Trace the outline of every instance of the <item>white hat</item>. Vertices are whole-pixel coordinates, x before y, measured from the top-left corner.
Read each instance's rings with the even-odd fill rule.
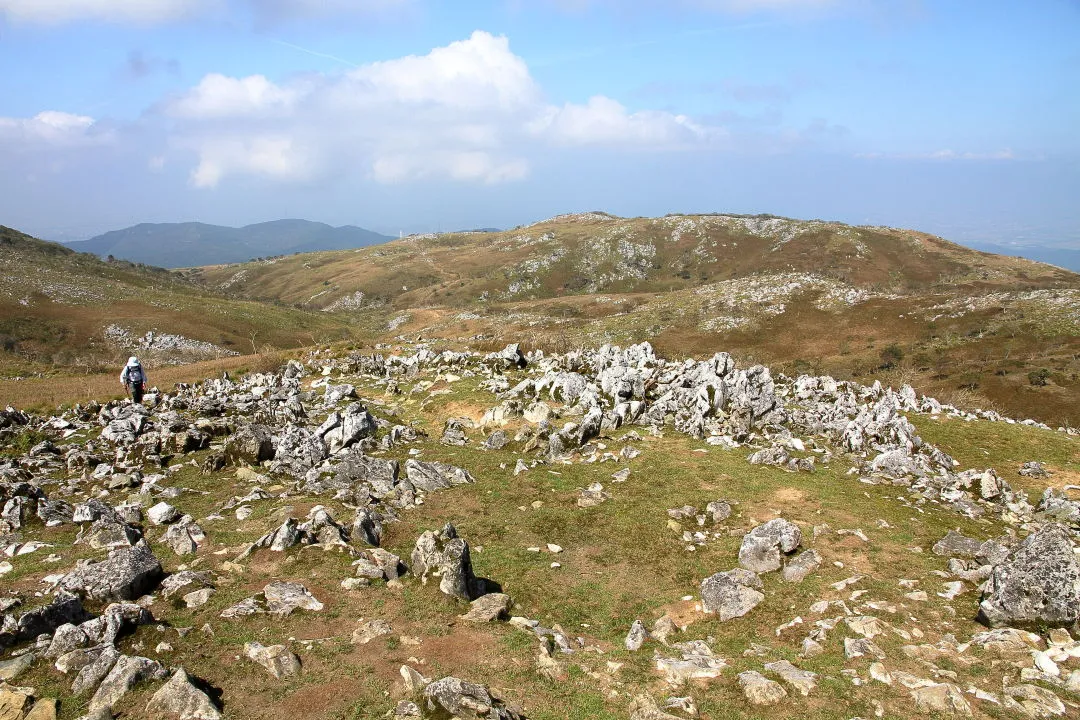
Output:
[[[135,366],[140,364],[138,358],[135,356],[130,356],[127,362],[128,367],[129,366]]]

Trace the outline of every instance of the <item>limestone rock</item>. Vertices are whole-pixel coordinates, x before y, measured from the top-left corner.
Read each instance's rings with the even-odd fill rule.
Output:
[[[705,613],[717,613],[720,620],[724,621],[743,616],[764,600],[764,594],[760,590],[762,586],[761,580],[754,573],[741,569],[736,569],[730,571],[718,573],[705,579],[701,586],[702,608]]]
[[[785,582],[795,583],[799,583],[820,567],[822,559],[819,553],[814,549],[808,549],[788,561],[784,566],[782,572],[782,577]]]
[[[247,642],[245,646],[245,656],[263,666],[274,677],[278,679],[295,675],[299,673],[301,669],[300,659],[283,645],[264,646],[257,642]]]
[[[1043,529],[1027,537],[1006,560],[995,566],[984,587],[980,605],[979,619],[993,627],[1010,626],[1035,630],[1041,627],[1073,627],[1080,618],[1080,566],[1075,559],[1068,531],[1059,524],[1048,524]]]
[[[294,610],[301,609],[319,612],[325,607],[301,584],[296,582],[276,581],[266,585],[263,591],[269,612],[274,615],[281,617],[288,617]]]
[[[89,562],[81,564],[61,579],[59,587],[74,592],[83,593],[89,597],[100,600],[132,600],[155,589],[162,576],[161,564],[145,541],[141,541],[132,548],[119,548],[110,552],[107,560],[95,563]]]
[[[739,565],[756,573],[773,571],[781,567],[781,553],[787,554],[793,552],[801,542],[801,532],[797,526],[781,518],[777,518],[754,528],[744,536],[739,553]]]
[[[355,645],[365,645],[377,638],[391,634],[393,631],[391,625],[386,620],[380,619],[376,619],[361,623],[353,632],[351,639],[351,643]]]
[[[89,704],[90,712],[112,707],[130,690],[137,684],[147,681],[163,679],[168,676],[167,670],[159,663],[144,657],[120,656],[108,674],[102,681]]]
[[[647,629],[639,619],[635,619],[625,639],[625,645],[628,650],[632,651],[636,651],[640,649],[649,636]]]
[[[682,720],[679,717],[663,712],[659,707],[657,703],[650,695],[645,693],[634,696],[629,708],[629,720]]]
[[[486,687],[464,681],[454,677],[446,677],[428,684],[423,691],[424,705],[428,713],[435,717],[449,717],[461,720],[524,720],[519,714],[507,708],[500,700],[493,698]]]
[[[925,713],[934,714],[972,716],[972,711],[960,688],[950,683],[938,683],[912,689],[911,694],[917,709]]]
[[[818,674],[800,669],[785,660],[765,664],[765,669],[775,674],[798,691],[803,697],[808,696],[816,687]]]
[[[154,693],[146,707],[147,714],[153,717],[162,716],[179,720],[219,720],[223,716],[204,692],[195,686],[183,668],[178,668],[167,683]]]
[[[1050,690],[1031,684],[1024,684],[1019,686],[1007,687],[1003,690],[1006,698],[1015,702],[1026,715],[1033,718],[1047,718],[1065,715],[1066,709],[1064,703]]]
[[[755,670],[740,672],[737,677],[746,699],[753,705],[774,705],[786,697],[787,693],[779,683],[768,679]]]
[[[502,593],[490,593],[481,596],[471,602],[470,610],[460,617],[466,620],[477,622],[491,622],[508,619],[512,600],[510,596]]]
[[[22,720],[24,713],[30,709],[33,703],[32,695],[21,688],[0,686],[0,720]]]
[[[967,537],[951,529],[946,535],[933,546],[932,551],[937,555],[953,557],[967,557],[974,558],[978,553],[981,547],[981,542]]]

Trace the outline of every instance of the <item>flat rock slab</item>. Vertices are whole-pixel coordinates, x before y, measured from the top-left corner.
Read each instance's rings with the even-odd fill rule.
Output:
[[[737,676],[745,697],[752,705],[773,705],[787,697],[787,693],[780,684],[765,677],[756,671],[744,671]]]
[[[264,588],[264,594],[269,612],[274,615],[282,617],[287,616],[297,609],[301,609],[313,611],[320,611],[325,607],[301,583],[277,581],[267,584]]]
[[[803,696],[808,696],[816,687],[818,674],[800,669],[785,660],[765,664],[765,669],[777,675],[785,682],[794,688]]]
[[[501,593],[489,593],[478,598],[470,603],[470,610],[460,617],[466,620],[477,622],[491,622],[509,619],[509,611],[513,601],[509,595]]]
[[[377,638],[391,634],[393,630],[389,622],[381,619],[377,619],[361,623],[354,631],[352,635],[351,642],[353,644],[365,645]]]
[[[928,714],[934,714],[972,716],[972,711],[960,688],[950,683],[940,683],[916,688],[910,691],[918,710]]]

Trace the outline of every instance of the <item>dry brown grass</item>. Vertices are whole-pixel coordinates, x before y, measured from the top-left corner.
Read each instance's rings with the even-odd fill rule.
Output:
[[[125,396],[124,390],[119,381],[120,367],[115,372],[107,374],[97,373],[83,375],[15,380],[0,380],[0,406],[12,406],[22,410],[48,412],[59,406],[94,400],[101,402]],[[278,351],[216,359],[186,365],[155,368],[148,365],[147,369],[152,385],[164,391],[170,390],[178,383],[189,383],[220,376],[226,371],[232,374],[257,371],[269,371],[275,369],[300,351]]]

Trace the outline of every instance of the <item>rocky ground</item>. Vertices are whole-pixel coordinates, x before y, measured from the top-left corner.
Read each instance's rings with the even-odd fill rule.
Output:
[[[807,376],[784,378],[761,366],[741,368],[724,352],[704,361],[665,361],[645,344],[548,355],[511,347],[487,355],[402,345],[364,354],[312,353],[272,372],[155,390],[143,402],[76,405],[45,418],[9,408],[0,415],[0,613],[0,720],[60,718],[558,718],[833,718],[953,715],[998,718],[1080,716],[1080,568],[1075,555],[1080,444],[1075,430],[959,410],[913,392]]]

